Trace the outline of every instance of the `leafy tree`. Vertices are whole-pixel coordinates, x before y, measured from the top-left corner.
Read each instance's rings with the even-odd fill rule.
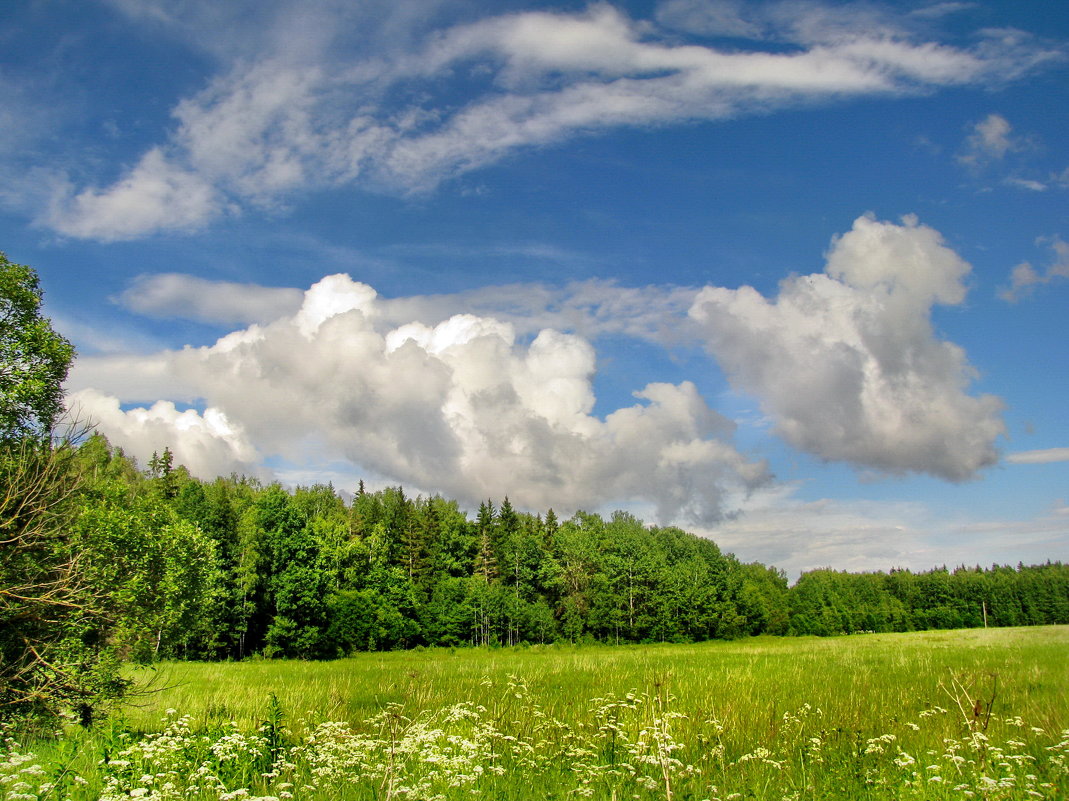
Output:
[[[179,490],[180,476],[177,475],[173,465],[173,454],[169,448],[165,448],[162,454],[154,452],[148,464],[149,472],[154,490],[163,498],[169,500],[175,498]],[[184,477],[188,480],[188,472],[183,468]]]
[[[555,555],[556,571],[552,580],[557,593],[557,609],[563,635],[572,642],[582,640],[586,634],[590,636],[588,615],[592,607],[593,589],[601,587],[601,582],[594,579],[600,572],[600,542],[603,538],[603,523],[598,516],[578,511],[573,517],[560,527],[555,538],[557,551]]]
[[[48,674],[19,659],[18,638],[44,619],[64,644],[33,634],[52,649],[45,655],[59,670],[78,658],[86,673],[66,672],[50,699],[92,708],[118,675],[107,660],[116,653],[187,658],[250,656],[334,657],[357,651],[432,645],[497,645],[558,640],[618,642],[689,641],[760,634],[830,634],[984,624],[1069,623],[1069,566],[1048,565],[860,574],[829,570],[808,571],[790,590],[783,572],[757,563],[744,565],[711,542],[672,527],[648,527],[627,513],[615,513],[610,521],[581,511],[562,524],[550,508],[543,519],[487,499],[471,521],[454,501],[437,497],[409,499],[399,486],[371,493],[361,486],[350,505],[329,484],[290,490],[235,477],[202,484],[164,450],[142,471],[102,437],[92,436],[77,451],[75,473],[81,478],[69,516],[56,513],[49,547],[0,553],[0,697],[15,698],[6,664],[40,682]],[[18,514],[0,520],[4,536],[18,528]],[[37,439],[41,455],[55,446]],[[18,598],[29,587],[39,597]]]
[[[31,268],[11,262],[0,252],[0,441],[11,442],[30,437],[38,438],[48,436],[63,410],[63,383],[74,355],[71,343],[53,330],[49,319],[41,316],[41,290],[37,274]]]
[[[782,572],[759,563],[747,563],[739,566],[738,573],[739,579],[736,591],[738,599],[737,604],[739,611],[746,619],[746,629],[749,634],[765,633],[778,635],[786,633],[788,622],[787,596],[788,588],[786,577]]]
[[[212,619],[211,608],[220,585],[215,543],[200,529],[151,496],[127,502],[114,498],[92,501],[80,512],[72,532],[72,547],[81,555],[82,569],[112,621],[108,640],[126,656],[146,662],[158,656],[187,656],[189,647],[210,633],[202,630]]]
[[[142,478],[133,459],[127,457],[121,448],[112,447],[107,438],[98,433],[93,433],[78,444],[76,458],[79,466],[78,472],[83,481],[83,492],[98,495],[105,486],[126,494],[140,485]]]
[[[437,533],[431,548],[431,578],[436,582],[441,576],[464,577],[472,575],[475,556],[476,537],[471,524],[464,513],[458,507],[456,501],[442,499],[438,495],[427,500],[428,507],[433,507],[437,526]]]
[[[458,646],[472,642],[475,632],[475,620],[476,610],[473,606],[470,591],[471,579],[442,575],[432,591],[430,601],[425,607],[423,624],[426,636],[431,643],[442,646]]]
[[[261,493],[253,505],[256,527],[265,561],[264,566],[269,566],[269,577],[266,582],[266,611],[272,616],[264,637],[266,644],[265,653],[291,657],[314,657],[321,654],[322,636],[326,626],[327,598],[331,589],[326,564],[320,557],[320,549],[307,515],[309,508],[315,508],[314,496],[311,505],[305,503],[308,497],[294,499],[278,484],[273,484]]]
[[[419,497],[413,504],[412,513],[402,533],[401,539],[403,564],[411,583],[426,592],[431,580],[431,553],[436,544],[439,528],[437,504]]]

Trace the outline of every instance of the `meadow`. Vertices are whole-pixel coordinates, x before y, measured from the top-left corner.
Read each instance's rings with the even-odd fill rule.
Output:
[[[486,649],[435,649],[368,654],[331,662],[269,661],[161,664],[134,674],[144,693],[89,732],[76,727],[22,741],[9,736],[0,775],[4,799],[339,799],[566,799],[819,799],[1069,798],[1069,626],[797,638],[760,637],[736,641],[632,646],[566,645]]]

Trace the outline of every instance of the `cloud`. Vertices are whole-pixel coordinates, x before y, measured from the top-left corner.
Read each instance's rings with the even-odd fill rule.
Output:
[[[956,157],[958,162],[968,168],[975,175],[988,174],[998,178],[1002,184],[1032,192],[1044,192],[1051,189],[1064,188],[1067,184],[1064,174],[1027,165],[1043,148],[1037,136],[1015,134],[1013,127],[1006,118],[994,112],[979,122],[975,123]]]
[[[223,62],[240,60],[251,61],[267,52],[295,60],[322,47],[345,26],[368,27],[382,3],[377,0],[365,0],[359,4],[331,2],[297,3],[286,0],[235,0],[221,4],[210,0],[100,0],[138,27],[142,35],[169,37],[190,50]],[[422,2],[411,5],[422,5],[424,13],[431,11],[432,3]]]
[[[68,406],[77,417],[94,425],[96,429],[146,464],[150,454],[169,447],[175,455],[176,463],[184,465],[194,474],[210,478],[235,472],[246,475],[262,475],[261,456],[247,438],[240,426],[234,423],[219,409],[208,407],[202,414],[191,408],[180,412],[171,401],[160,400],[148,408],[121,409],[119,399],[91,389],[85,389],[69,395]]]
[[[178,318],[210,323],[231,324],[265,323],[293,313],[300,307],[303,294],[297,289],[263,287],[259,285],[214,281],[177,273],[161,273],[140,276],[117,298],[121,305],[139,314],[160,318]]]
[[[850,231],[833,240],[824,273],[784,279],[777,298],[769,301],[749,286],[733,289],[707,287],[699,293],[689,314],[703,327],[707,349],[717,359],[734,386],[758,397],[762,408],[775,422],[775,431],[791,445],[829,461],[842,461],[890,474],[925,473],[952,481],[965,481],[999,460],[994,441],[1004,433],[1000,400],[992,396],[973,397],[965,393],[974,372],[960,346],[937,339],[929,319],[933,304],[961,304],[970,266],[944,245],[939,233],[909,217],[899,226],[867,215],[857,219]]]
[[[44,222],[58,232],[68,236],[109,241],[130,239],[161,230],[191,230],[199,227],[222,212],[225,207],[210,179],[199,173],[174,164],[160,148],[153,148],[119,182],[104,190],[86,189],[76,194],[66,182],[57,187]]]
[[[1069,461],[1069,447],[1054,448],[1010,453],[1005,457],[1007,462],[1015,464],[1042,464],[1066,461]]]
[[[714,540],[726,552],[732,552],[743,561],[759,561],[783,569],[793,581],[803,572],[829,566],[856,572],[906,567],[923,570],[935,565],[935,550],[926,540],[930,523],[924,506],[916,503],[833,500],[826,498],[808,501],[797,497],[801,487],[795,483],[760,490],[744,503],[741,514],[715,526],[695,532]]]
[[[572,332],[588,339],[609,335],[621,335],[669,346],[677,344],[689,345],[695,341],[696,331],[686,318],[686,314],[698,290],[690,287],[659,286],[625,287],[611,280],[592,279],[569,282],[563,286],[529,283],[485,287],[456,293],[383,299],[379,306],[383,319],[399,325],[407,320],[416,319],[436,324],[454,315],[469,312],[480,315],[488,315],[511,324],[518,336],[531,336],[546,328]]]
[[[1007,184],[1032,191],[1039,192],[1045,191],[1050,187],[1046,184],[1038,180],[1015,177],[1011,177],[1006,179]]]
[[[685,316],[699,290],[689,287],[658,286],[624,287],[611,280],[591,279],[558,286],[535,283],[521,283],[485,287],[453,293],[375,299],[375,318],[383,325],[402,326],[414,320],[434,326],[462,313],[489,316],[511,325],[518,337],[533,336],[547,328],[572,332],[589,339],[607,335],[622,335],[667,345],[694,343],[696,332]],[[300,290],[209,280],[176,272],[139,276],[117,299],[124,307],[143,315],[224,324],[266,323],[296,314],[306,296]]]
[[[72,316],[64,312],[57,313],[49,309],[48,313],[53,328],[77,346],[76,350],[79,358],[93,354],[107,353],[118,354],[130,352],[149,352],[161,349],[167,345],[162,340],[147,333],[138,326],[133,326],[111,319],[104,324],[79,316]]]
[[[832,5],[815,2],[797,2],[745,3],[738,0],[668,0],[658,7],[655,20],[665,27],[704,36],[767,40],[796,44],[822,44],[853,39],[908,39],[912,36],[923,36],[930,28],[930,21],[967,8],[967,4],[947,3],[914,10],[900,16],[876,4],[863,3]]]
[[[752,8],[747,14],[747,9],[742,3],[731,0],[669,0],[659,6],[656,15],[657,20],[662,26],[691,33],[709,36],[725,36],[755,39],[765,36],[765,26],[756,21]]]
[[[1021,149],[1023,145],[1019,140],[1011,136],[1012,126],[1002,115],[991,113],[983,120],[975,124],[963,147],[963,151],[958,158],[961,163],[974,166],[978,166],[1003,159],[1007,153]]]
[[[934,19],[976,8],[978,4],[971,2],[942,2],[910,11],[910,16],[925,19]]]
[[[646,428],[658,451],[634,462],[662,478],[643,497],[666,515],[704,496],[698,487],[670,501],[671,471],[679,482],[709,481],[716,501],[702,500],[687,515],[718,515],[733,483],[744,491],[763,479],[749,468],[730,447],[730,424],[705,406],[691,384],[653,385],[635,393],[640,403],[599,420],[592,416],[595,354],[591,343],[603,336],[635,337],[666,347],[704,343],[736,387],[754,395],[777,433],[792,445],[819,456],[890,474],[917,472],[962,482],[998,460],[994,442],[1003,432],[998,398],[966,394],[973,372],[960,348],[935,336],[929,319],[933,304],[961,304],[970,267],[942,243],[940,235],[909,216],[898,226],[865,215],[831,245],[824,274],[788,278],[773,302],[749,288],[622,287],[608,281],[504,285],[445,295],[386,298],[345,275],[329,276],[304,293],[170,275],[140,279],[122,296],[129,306],[155,315],[167,311],[203,320],[254,322],[207,347],[160,353],[149,357],[115,354],[84,359],[75,366],[71,386],[96,388],[129,402],[151,403],[160,398],[215,407],[246,427],[260,451],[302,461],[346,459],[407,484],[440,489],[441,475],[460,476],[452,492],[474,498],[509,474],[532,500],[593,506],[591,499],[625,498],[641,482],[606,475],[613,448],[629,437],[622,427]],[[422,377],[422,390],[411,386],[407,369]]]
[[[1029,262],[1022,262],[1012,269],[1010,277],[1010,286],[1001,288],[998,292],[999,297],[1008,302],[1015,303],[1032,294],[1037,286],[1046,285],[1064,278],[1069,278],[1069,245],[1056,236],[1048,240],[1055,257],[1042,273]]]
[[[261,49],[249,54],[241,48],[210,85],[174,105],[175,128],[168,140],[151,148],[113,184],[80,189],[61,184],[40,222],[66,235],[106,240],[132,239],[161,231],[197,228],[249,206],[278,208],[299,192],[340,185],[401,194],[432,191],[441,183],[521,151],[621,126],[660,126],[700,120],[721,120],[810,103],[876,95],[897,96],[961,84],[979,85],[1008,80],[1058,55],[1017,37],[988,38],[970,50],[926,41],[879,18],[816,6],[777,6],[763,25],[792,46],[726,50],[678,41],[606,4],[596,4],[583,13],[524,12],[485,18],[411,38],[388,36],[385,45],[350,41],[355,25],[333,6],[314,12],[287,4],[273,4],[256,19]],[[187,3],[173,11],[158,2],[145,7],[114,1],[139,20],[190,31],[214,28],[210,42],[226,35],[203,21],[216,19],[211,4]],[[723,21],[738,18],[733,5],[703,7]],[[664,8],[669,17],[697,8],[676,3]],[[220,59],[227,49],[217,41],[210,48]]]
[[[1061,501],[1030,518],[981,521],[964,514],[949,518],[937,516],[922,503],[831,499],[803,500],[800,485],[786,484],[759,490],[743,503],[741,515],[697,532],[712,539],[725,551],[735,553],[742,561],[760,561],[783,569],[793,581],[803,572],[826,567],[857,572],[903,568],[920,571],[942,566],[1036,563],[1069,557],[1069,511]]]
[[[325,278],[306,291],[296,313],[232,332],[212,345],[139,356],[98,356],[78,360],[68,381],[76,399],[96,415],[102,433],[141,456],[172,441],[176,455],[198,449],[211,474],[245,468],[253,454],[299,464],[346,461],[409,487],[445,493],[468,503],[507,494],[522,508],[571,510],[634,501],[650,503],[661,521],[684,519],[712,521],[731,511],[728,503],[769,480],[765,463],[746,458],[732,444],[734,424],[708,407],[692,383],[652,383],[634,393],[637,402],[600,418],[593,415],[595,350],[586,338],[545,327],[524,345],[509,321],[462,312],[431,324],[415,318],[401,325],[388,320],[390,305],[370,287],[337,274]],[[205,412],[177,412],[174,402],[202,405]],[[135,402],[152,405],[127,411],[120,405]]]

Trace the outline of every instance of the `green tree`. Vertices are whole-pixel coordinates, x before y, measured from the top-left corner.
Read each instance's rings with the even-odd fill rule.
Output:
[[[753,635],[764,633],[777,635],[786,634],[789,614],[787,603],[788,587],[786,577],[782,571],[768,567],[760,563],[746,563],[738,566],[736,573],[737,579],[735,587],[738,611],[746,618],[746,633]]]
[[[29,267],[11,262],[0,252],[0,441],[7,442],[49,435],[63,409],[63,384],[75,352],[70,342],[52,329],[50,320],[41,316],[41,290],[37,273]]]
[[[91,501],[81,512],[72,532],[72,544],[83,564],[82,569],[113,623],[108,639],[126,655],[145,662],[159,656],[187,656],[189,646],[204,638],[203,626],[212,619],[211,611],[220,582],[215,544],[206,534],[152,497],[125,502],[115,498]]]
[[[272,484],[261,493],[254,504],[256,526],[259,531],[261,552],[266,558],[259,569],[269,569],[269,577],[266,583],[266,608],[272,616],[264,637],[266,654],[290,657],[317,657],[323,645],[322,636],[326,623],[327,607],[326,600],[331,590],[329,573],[321,557],[319,544],[309,523],[308,512],[325,499],[320,491],[304,493],[295,499],[278,484]]]

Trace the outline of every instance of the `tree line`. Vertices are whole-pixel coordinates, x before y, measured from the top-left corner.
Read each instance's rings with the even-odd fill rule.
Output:
[[[80,552],[91,555],[93,585],[109,588],[120,625],[113,635],[130,656],[141,658],[240,659],[245,657],[336,658],[360,651],[442,646],[484,646],[591,641],[613,643],[685,642],[756,635],[823,635],[967,627],[1069,623],[1069,566],[1058,563],[850,574],[827,569],[807,572],[791,587],[781,570],[723,553],[714,542],[671,527],[649,526],[621,511],[607,519],[584,511],[559,521],[552,509],[535,515],[516,510],[507,498],[485,501],[471,518],[451,499],[407,495],[401,486],[369,492],[361,484],[349,500],[328,484],[290,489],[241,477],[199,481],[173,462],[169,449],[153,458],[145,472],[101,435],[92,435],[74,455],[84,482],[75,532]]]

